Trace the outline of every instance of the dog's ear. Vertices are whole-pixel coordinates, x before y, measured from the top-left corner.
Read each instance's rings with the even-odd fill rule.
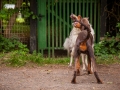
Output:
[[[89,17],[85,17],[85,19],[89,20]]]
[[[78,15],[78,20],[81,20],[82,16],[80,15]]]
[[[71,17],[75,14],[71,13],[70,18],[73,18]]]

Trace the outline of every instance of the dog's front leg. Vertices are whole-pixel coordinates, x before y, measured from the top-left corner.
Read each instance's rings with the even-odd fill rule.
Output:
[[[75,58],[75,68],[73,78],[71,82],[71,83],[75,84],[76,82],[76,76],[79,75],[80,75],[80,62],[79,58]]]

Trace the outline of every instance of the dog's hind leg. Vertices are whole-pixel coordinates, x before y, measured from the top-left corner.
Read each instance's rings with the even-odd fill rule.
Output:
[[[103,83],[100,79],[97,72],[97,67],[96,66],[94,53],[92,47],[88,45],[88,58],[90,62],[91,60],[90,64],[92,61],[93,72],[95,77],[97,81],[97,83],[102,84]]]
[[[73,47],[70,54],[70,62],[69,67],[72,67],[73,61],[74,49],[74,47]]]
[[[88,66],[87,55],[86,54],[81,54],[82,62],[82,66],[83,64],[82,68],[83,72],[85,69],[86,71]]]
[[[73,59],[73,55],[71,55],[70,60],[69,68],[70,67],[72,67]]]
[[[79,58],[76,58],[75,61],[75,68],[73,78],[71,82],[71,83],[75,84],[76,82],[76,76],[80,75],[80,62]]]
[[[97,72],[96,68],[95,59],[93,58],[91,58],[93,70],[93,72],[96,78],[98,84],[102,84],[103,83],[100,79]]]
[[[74,52],[75,50],[74,55],[74,65],[75,63],[74,68],[74,75],[72,80],[71,83],[75,84],[76,82],[76,76],[79,75],[80,75],[80,59],[79,61],[80,57],[80,54],[78,45],[77,44],[74,48]]]
[[[91,60],[88,54],[88,74],[92,74],[91,67]]]

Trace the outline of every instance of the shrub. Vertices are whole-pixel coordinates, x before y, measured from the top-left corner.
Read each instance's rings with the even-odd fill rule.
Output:
[[[8,52],[16,50],[21,50],[25,52],[26,52],[30,51],[27,49],[27,45],[22,44],[18,39],[14,38],[9,38],[11,39],[6,38],[1,35],[0,36],[0,52]]]

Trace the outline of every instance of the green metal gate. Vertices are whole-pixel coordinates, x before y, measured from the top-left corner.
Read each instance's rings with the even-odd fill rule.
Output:
[[[42,53],[43,55],[47,51],[48,58],[49,57],[54,57],[55,53],[54,54],[55,50],[59,49],[63,49],[63,44],[66,37],[68,37],[70,32],[72,28],[70,16],[71,13],[73,13],[77,15],[79,15],[79,14],[83,17],[89,17],[90,23],[92,24],[94,31],[95,29],[96,38],[96,42],[100,41],[99,40],[100,18],[100,0],[37,0],[38,8],[38,15],[40,16],[40,20],[38,20],[38,51]]]

